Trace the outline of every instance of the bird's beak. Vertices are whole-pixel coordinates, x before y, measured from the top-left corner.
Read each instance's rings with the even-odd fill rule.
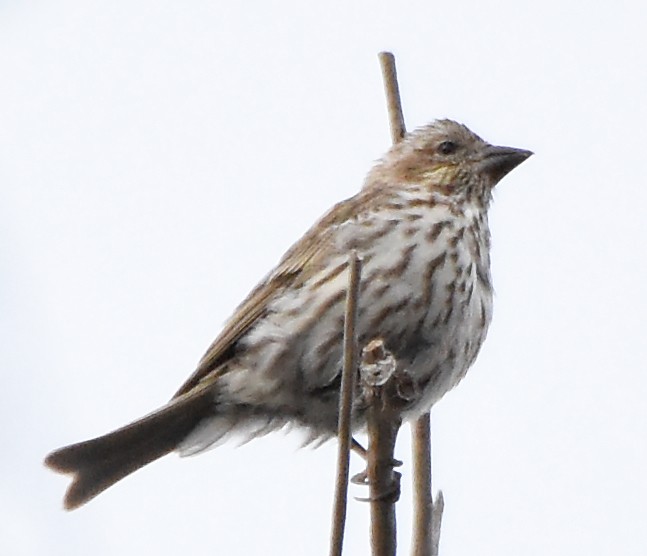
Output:
[[[478,170],[488,176],[495,184],[506,175],[533,154],[531,151],[516,148],[488,145],[483,152],[483,157],[478,163]]]

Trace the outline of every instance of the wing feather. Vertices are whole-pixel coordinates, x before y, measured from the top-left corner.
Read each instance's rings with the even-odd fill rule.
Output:
[[[223,364],[233,356],[235,346],[239,339],[248,332],[265,313],[271,301],[286,288],[297,286],[307,280],[319,266],[318,262],[325,258],[325,253],[332,245],[332,239],[337,227],[350,219],[356,218],[358,210],[363,203],[362,198],[366,196],[361,192],[355,196],[337,204],[329,211],[296,243],[287,252],[276,267],[248,296],[235,311],[220,334],[209,347],[199,363],[196,370],[175,394],[174,398],[188,392],[205,379],[214,380],[224,372]]]

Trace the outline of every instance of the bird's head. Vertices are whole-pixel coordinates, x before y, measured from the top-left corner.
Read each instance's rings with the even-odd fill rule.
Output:
[[[444,195],[453,196],[489,195],[492,188],[509,172],[533,154],[529,151],[510,147],[493,146],[482,139],[465,126],[454,121],[445,119],[436,121],[407,134],[401,142],[392,147],[369,175],[368,186],[371,181],[377,182],[401,184],[405,183],[418,184]]]

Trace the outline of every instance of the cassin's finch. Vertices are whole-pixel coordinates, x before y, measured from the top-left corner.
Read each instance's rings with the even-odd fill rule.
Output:
[[[368,175],[362,190],[355,196],[337,204],[290,249],[276,267],[241,304],[201,360],[195,372],[166,405],[138,421],[99,438],[61,448],[48,456],[45,463],[56,471],[74,474],[64,502],[67,509],[78,507],[130,473],[174,450],[184,455],[200,452],[232,433],[263,434],[289,423],[303,426],[313,439],[333,436],[336,430],[342,353],[344,307],[350,251],[355,250],[363,260],[357,325],[360,347],[378,336],[416,383],[418,395],[405,410],[405,416],[418,416],[458,383],[474,361],[485,337],[492,314],[492,289],[490,273],[490,236],[487,215],[492,189],[500,179],[531,155],[530,151],[490,145],[457,122],[441,120],[414,131],[389,150]],[[356,429],[363,425],[362,407],[358,403],[353,418]]]

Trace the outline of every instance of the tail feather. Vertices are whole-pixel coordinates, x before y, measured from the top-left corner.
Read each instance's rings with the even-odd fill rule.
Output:
[[[187,435],[206,417],[214,413],[214,397],[211,391],[205,388],[198,391],[194,390],[173,400],[158,410],[126,426],[100,437],[61,448],[49,454],[45,460],[46,465],[57,472],[73,474],[72,481],[66,493],[63,506],[68,510],[75,509],[84,504],[129,474],[174,450]]]

